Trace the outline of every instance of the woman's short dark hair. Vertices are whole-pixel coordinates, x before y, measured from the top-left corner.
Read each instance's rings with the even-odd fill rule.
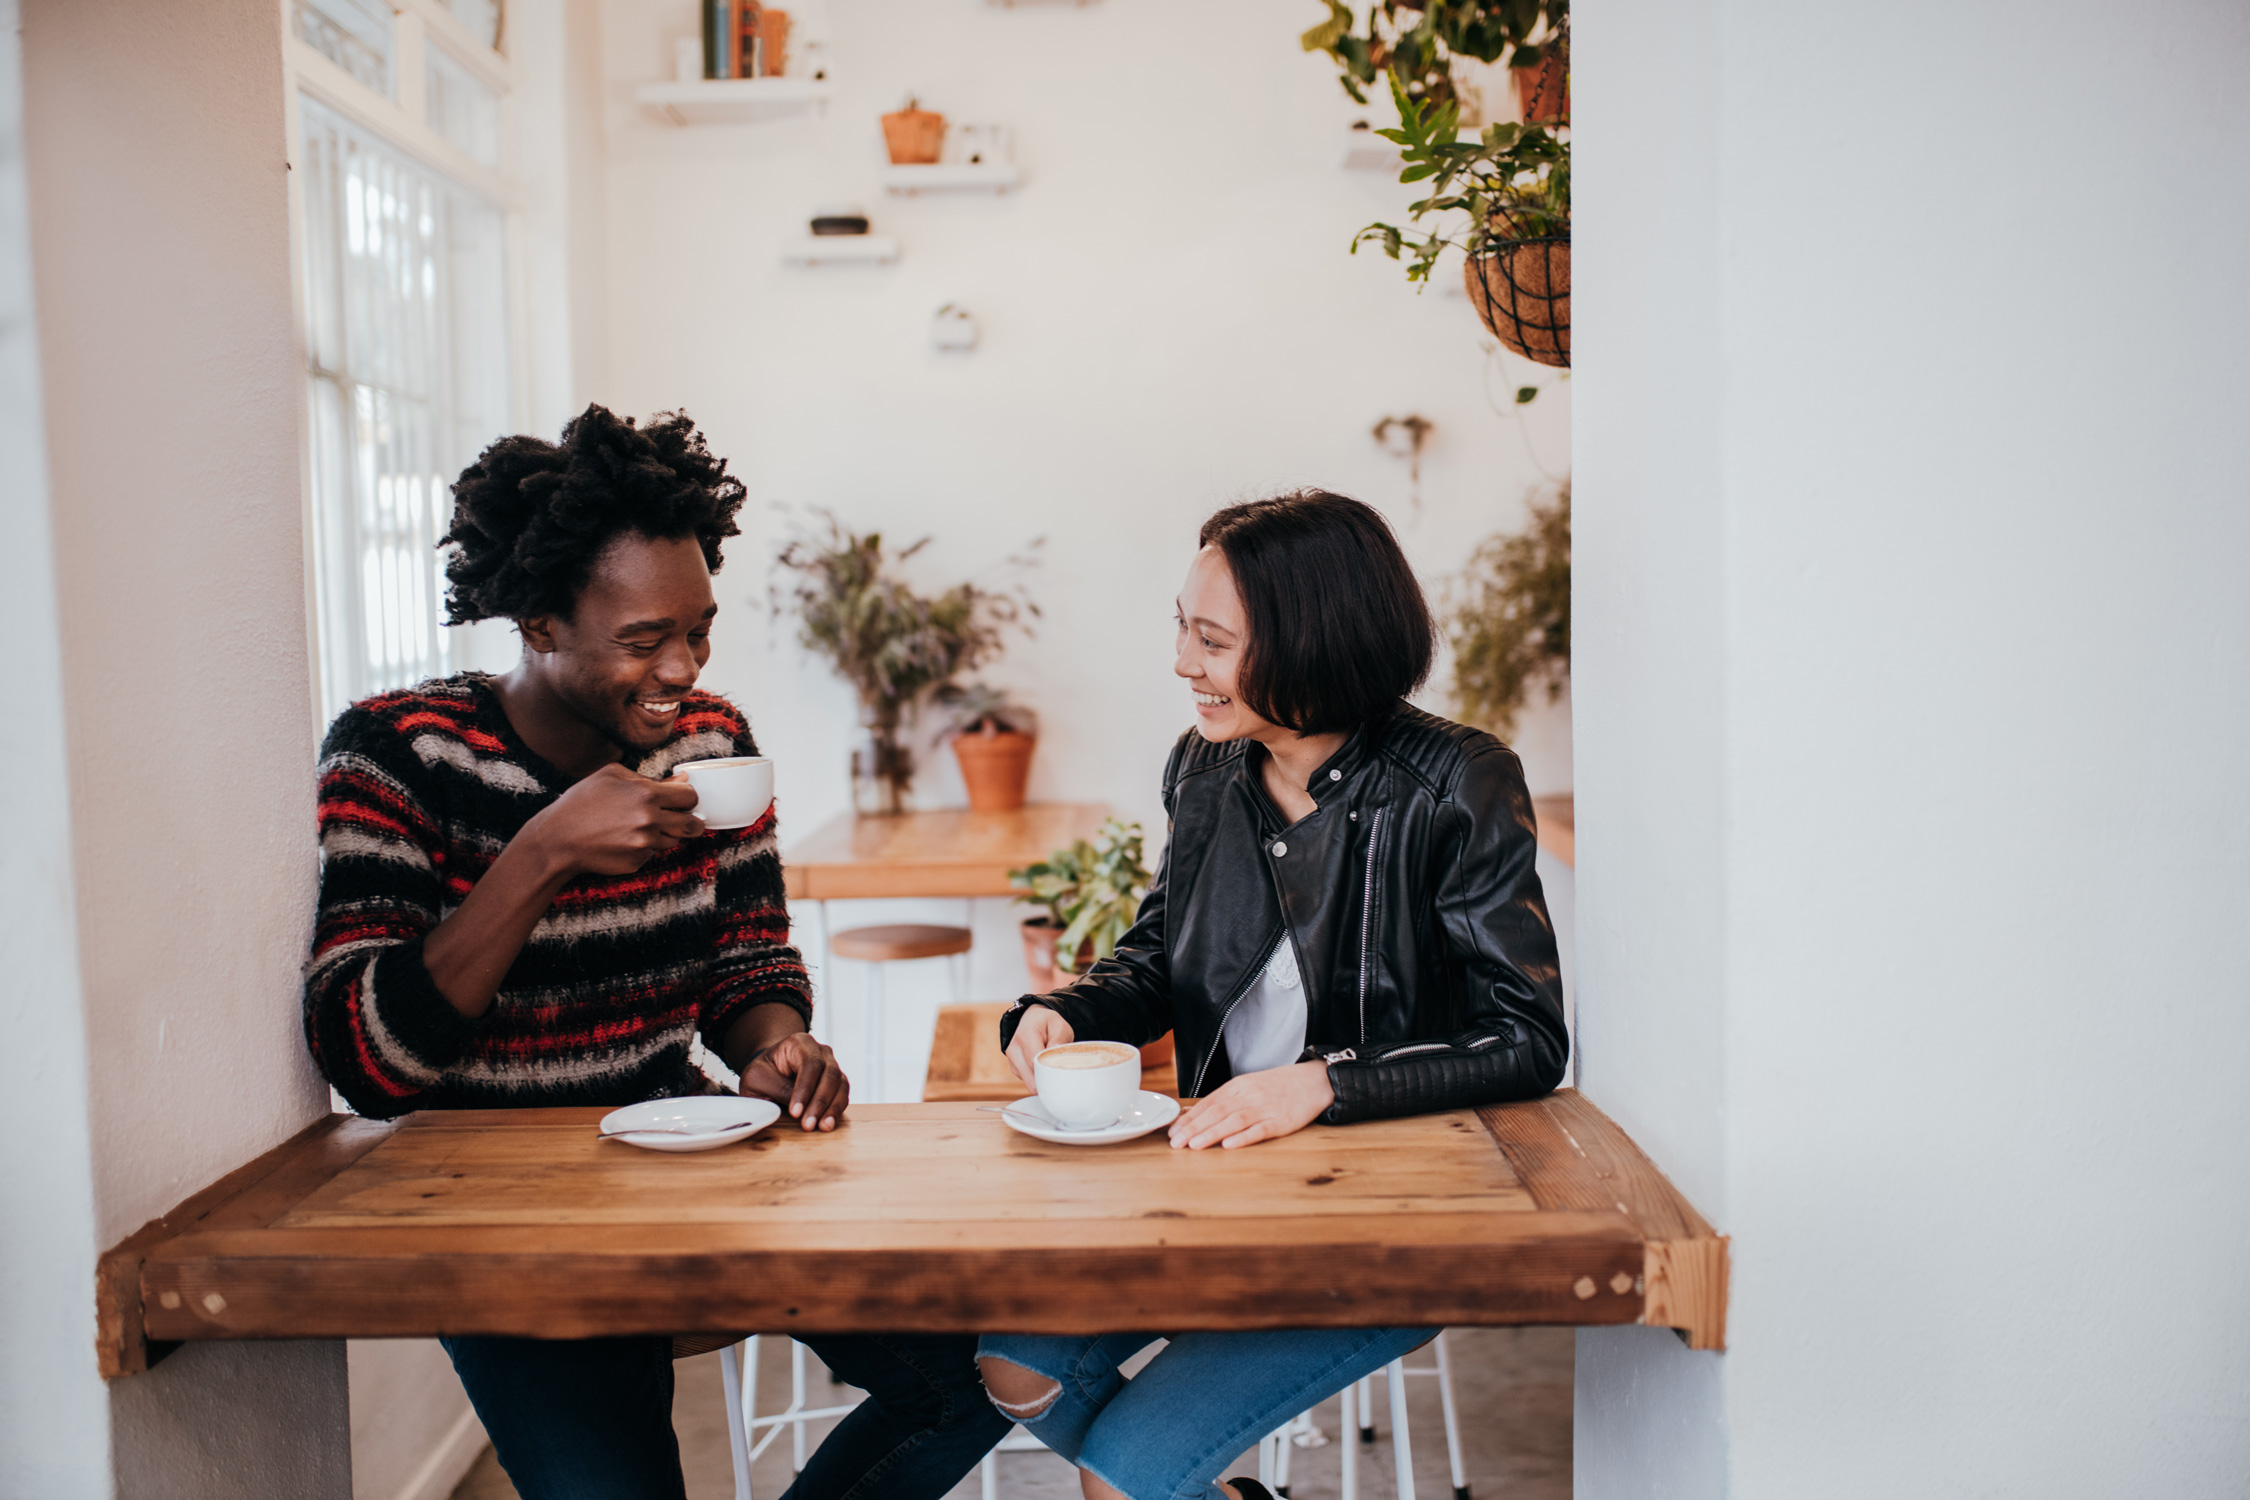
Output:
[[[695,537],[711,573],[721,570],[721,541],[740,532],[734,518],[746,495],[684,412],[659,413],[644,428],[595,404],[564,428],[559,445],[526,435],[503,438],[486,449],[452,487],[455,504],[451,526],[439,544],[454,550],[446,565],[448,623],[549,615],[569,619],[602,551],[619,535],[633,533],[656,541]]]
[[[1198,542],[1217,547],[1227,562],[1244,605],[1248,632],[1235,690],[1247,707],[1269,722],[1306,734],[1347,731],[1390,712],[1425,680],[1432,662],[1435,628],[1424,594],[1384,517],[1366,504],[1325,491],[1309,490],[1225,508],[1205,521]]]

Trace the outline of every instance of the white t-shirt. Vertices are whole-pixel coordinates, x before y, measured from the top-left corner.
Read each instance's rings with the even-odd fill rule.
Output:
[[[1308,1009],[1293,946],[1285,932],[1260,974],[1225,1018],[1223,1035],[1232,1072],[1237,1076],[1297,1063],[1304,1047],[1308,1023]]]

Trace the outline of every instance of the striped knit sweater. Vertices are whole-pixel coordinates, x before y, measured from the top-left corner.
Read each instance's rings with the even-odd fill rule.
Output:
[[[711,1048],[750,1006],[780,1000],[811,1018],[810,984],[800,954],[791,947],[773,812],[748,829],[705,834],[627,876],[583,875],[569,882],[537,925],[483,1018],[467,1019],[438,991],[422,961],[422,938],[459,903],[512,837],[571,784],[515,735],[487,675],[469,672],[356,703],[331,726],[319,765],[321,891],[305,990],[305,1031],[317,1065],[356,1111],[385,1119],[419,1108],[618,1104],[697,1091],[701,1083],[689,1053],[697,1030]],[[685,760],[758,752],[743,717],[731,704],[706,692],[687,694],[672,738],[632,768],[658,778]]]

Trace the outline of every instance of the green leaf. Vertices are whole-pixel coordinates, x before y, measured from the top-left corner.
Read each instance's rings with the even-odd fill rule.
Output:
[[[1523,386],[1518,388],[1515,394],[1515,404],[1520,405],[1528,404],[1534,401],[1540,393],[1537,386]]]
[[[1328,20],[1307,30],[1300,38],[1302,49],[1307,52],[1322,51],[1333,51],[1340,40],[1350,32],[1354,17],[1350,8],[1338,0],[1330,0],[1330,16]]]
[[[1425,164],[1409,167],[1400,174],[1399,181],[1403,184],[1427,179],[1436,175],[1442,169],[1434,164]]]

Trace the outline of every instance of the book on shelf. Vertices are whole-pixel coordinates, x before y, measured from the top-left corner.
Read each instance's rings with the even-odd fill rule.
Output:
[[[777,77],[785,75],[791,18],[787,11],[761,4],[758,0],[702,0],[704,76],[710,79]]]

